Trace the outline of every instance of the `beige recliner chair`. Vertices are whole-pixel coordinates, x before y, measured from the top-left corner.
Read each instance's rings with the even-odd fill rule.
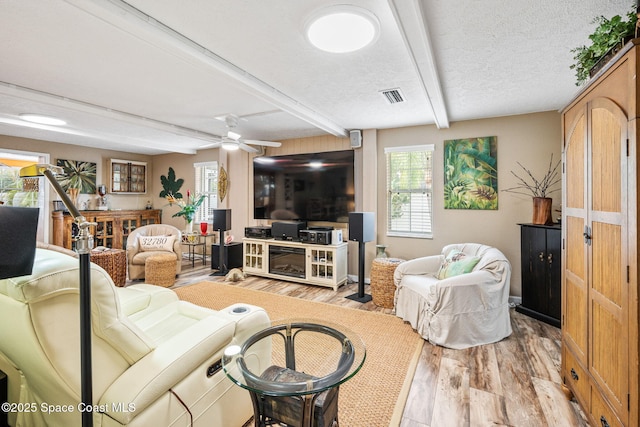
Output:
[[[179,300],[173,291],[144,284],[119,289],[101,267],[91,263],[93,380],[94,426],[242,426],[253,414],[249,394],[229,380],[218,364],[227,345],[242,343],[249,336],[269,325],[269,319],[262,308],[238,303],[217,312]],[[81,426],[80,399],[79,263],[77,259],[55,251],[37,249],[33,273],[29,276],[0,280],[0,369],[9,375],[9,402],[20,403],[25,410],[9,414],[11,426]],[[263,370],[270,363],[270,349],[263,345],[247,361]]]
[[[153,255],[170,253],[175,254],[176,260],[176,274],[181,273],[182,257],[182,252],[181,241],[182,235],[180,230],[173,226],[166,224],[151,224],[137,228],[131,232],[127,239],[127,245],[126,249],[128,269],[128,276],[130,280],[139,279],[143,279],[145,275],[145,263],[146,259]],[[176,236],[171,251],[163,250],[146,250],[140,245],[139,236]]]
[[[502,252],[493,247],[475,243],[445,245],[440,255],[423,257],[403,262],[395,269],[394,280],[396,286],[395,299],[395,314],[408,322],[420,335],[434,344],[459,349],[496,342],[510,335],[512,331],[510,320],[508,300],[509,296],[511,267],[509,262]]]

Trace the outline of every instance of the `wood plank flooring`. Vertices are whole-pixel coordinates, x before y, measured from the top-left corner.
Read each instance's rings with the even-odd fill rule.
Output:
[[[560,330],[511,310],[513,335],[497,343],[463,350],[453,350],[425,343],[414,377],[402,418],[401,427],[434,427],[497,426],[534,427],[548,426],[589,427],[588,422],[576,402],[566,400],[560,388]],[[391,314],[393,310],[377,307],[372,301],[364,304],[344,298],[357,292],[357,283],[347,283],[334,293],[333,289],[249,276],[237,286],[354,308]],[[190,261],[183,261],[182,272],[173,288],[207,280],[218,281],[220,277],[210,277],[210,263],[205,267],[197,258],[193,268]]]

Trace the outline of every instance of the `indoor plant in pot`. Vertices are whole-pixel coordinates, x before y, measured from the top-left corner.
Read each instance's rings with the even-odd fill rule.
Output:
[[[171,216],[174,217],[183,216],[186,222],[186,233],[193,233],[193,220],[198,209],[205,199],[205,195],[196,196],[191,194],[190,190],[187,190],[187,195],[186,200],[179,198],[175,198],[170,192],[166,197],[170,205],[176,204],[182,209]]]
[[[627,13],[627,21],[618,15],[608,19],[603,16],[596,17],[591,23],[599,24],[589,38],[592,44],[588,46],[584,45],[571,50],[574,56],[575,63],[569,67],[576,70],[576,76],[577,80],[576,85],[580,85],[585,82],[607,62],[607,57],[613,56],[617,51],[623,47],[626,41],[634,37],[636,30],[636,24],[638,16],[637,11],[631,11]]]
[[[510,188],[504,189],[503,191],[533,196],[533,215],[532,224],[540,224],[549,225],[553,223],[552,214],[551,215],[552,199],[547,195],[560,189],[556,186],[562,181],[558,171],[560,161],[554,164],[552,154],[547,171],[541,179],[536,178],[529,169],[525,168],[519,161],[517,163],[525,174],[521,176],[512,171],[511,174],[517,178],[518,185]]]

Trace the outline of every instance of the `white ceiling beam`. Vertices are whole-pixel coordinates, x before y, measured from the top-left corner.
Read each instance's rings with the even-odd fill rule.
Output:
[[[226,75],[242,85],[243,89],[249,93],[300,119],[324,131],[337,136],[348,136],[348,131],[343,127],[258,78],[238,67],[201,45],[174,30],[121,0],[103,0],[95,2],[87,2],[83,0],[65,0],[69,3],[120,29],[128,32],[165,51],[172,50],[180,56],[186,55]],[[124,29],[125,23],[131,24]]]
[[[56,95],[0,81],[0,94],[29,101],[63,108],[83,113],[116,120],[138,126],[207,142],[221,142],[221,136],[136,115]],[[155,148],[165,149],[169,152],[181,152],[187,154],[195,153],[194,149],[183,147],[177,147],[174,143],[163,147],[161,142],[154,142]],[[61,127],[50,126],[45,129],[63,133],[78,134],[79,131],[70,130],[69,126]],[[141,140],[134,138],[130,138],[129,143],[133,145],[148,146],[148,140]],[[19,119],[15,124],[26,126]],[[104,139],[104,137],[98,137],[95,132],[93,138]],[[89,134],[82,134],[88,137]]]
[[[401,33],[407,49],[414,64],[426,97],[431,108],[435,123],[438,128],[449,128],[449,119],[435,60],[432,45],[423,10],[421,0],[387,0]]]

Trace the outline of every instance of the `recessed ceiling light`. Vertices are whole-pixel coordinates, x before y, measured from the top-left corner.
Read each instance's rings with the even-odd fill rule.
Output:
[[[55,125],[57,126],[66,125],[66,121],[53,117],[43,115],[35,114],[29,114],[25,113],[19,115],[21,119],[29,122],[48,125]]]
[[[311,44],[321,50],[333,53],[347,53],[361,49],[373,42],[377,38],[379,31],[379,24],[375,15],[367,10],[359,7],[344,5],[325,8],[312,16],[305,28],[307,37]]]
[[[308,162],[309,167],[313,168],[314,169],[318,169],[324,166],[322,161],[315,160]]]

